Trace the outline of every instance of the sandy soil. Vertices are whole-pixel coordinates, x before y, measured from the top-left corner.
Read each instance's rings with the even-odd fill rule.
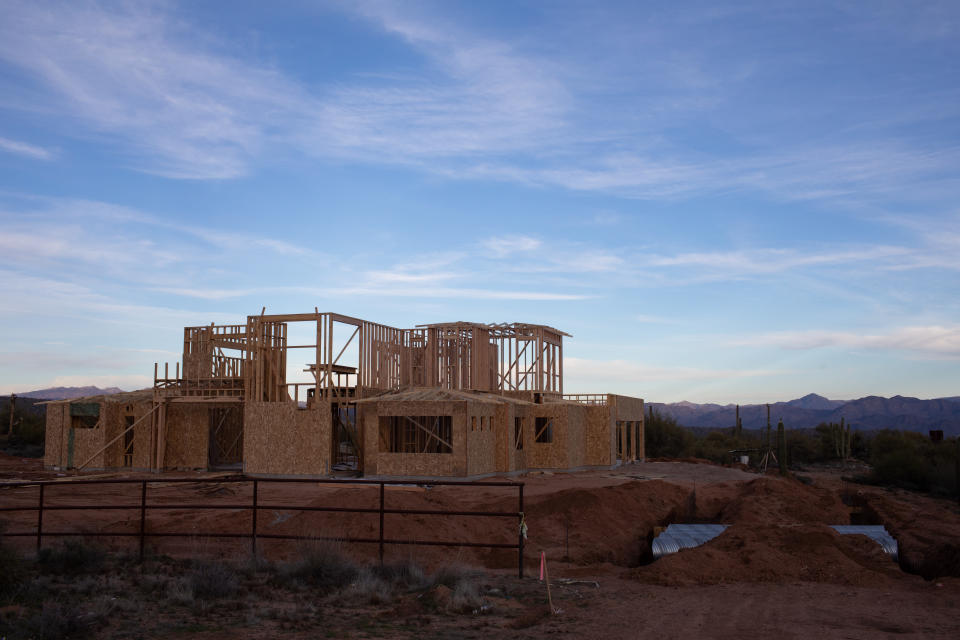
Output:
[[[813,484],[716,465],[679,462],[648,462],[614,470],[564,474],[532,473],[522,477],[529,537],[525,557],[528,579],[515,578],[516,554],[507,550],[390,547],[387,558],[411,557],[429,567],[454,561],[486,568],[499,589],[517,594],[509,606],[504,600],[492,615],[462,618],[457,624],[425,623],[422,612],[387,611],[396,626],[380,628],[375,637],[588,637],[633,638],[648,634],[660,637],[733,637],[769,633],[785,637],[960,637],[960,511],[956,502],[843,482],[843,469],[807,473]],[[313,485],[261,485],[260,503],[277,506],[261,513],[260,531],[343,537],[376,537],[377,515],[284,512],[283,504],[377,506],[377,489]],[[225,483],[210,487],[156,484],[150,488],[151,503],[170,504],[170,510],[150,511],[149,531],[247,531],[250,513],[242,509],[191,511],[181,508],[190,503],[244,504],[249,501],[249,488]],[[387,516],[387,537],[511,542],[516,538],[516,520],[493,518],[441,518],[426,516]],[[516,511],[515,491],[503,489],[412,486],[388,489],[387,506]],[[722,522],[732,526],[708,544],[651,562],[648,549],[656,528],[674,522]],[[88,514],[70,511],[44,513],[44,530],[135,531],[135,512],[116,510]],[[118,504],[138,504],[137,487],[93,487],[64,485],[47,490],[48,501],[58,504],[82,504],[106,499]],[[901,544],[901,567],[883,554],[879,546],[863,536],[839,536],[826,525],[850,523],[850,515],[885,525]],[[250,542],[212,542],[199,536],[188,539],[154,539],[153,548],[176,555],[233,555],[245,553]],[[36,462],[0,456],[0,479],[52,478]],[[545,587],[534,578],[541,551],[548,557],[558,615],[545,615]],[[36,489],[0,490],[0,504],[9,505],[35,503]],[[256,630],[185,631],[164,637],[254,637]],[[276,559],[297,554],[296,544],[263,542],[262,552]],[[34,514],[4,515],[7,530],[32,529]],[[276,628],[271,634],[287,637],[315,637],[311,630]],[[351,545],[352,554],[372,560],[376,545]],[[364,609],[357,616],[383,616],[386,612]],[[568,584],[561,579],[596,581]]]

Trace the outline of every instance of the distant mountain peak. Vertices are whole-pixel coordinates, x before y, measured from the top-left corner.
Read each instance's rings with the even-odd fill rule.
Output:
[[[116,387],[102,388],[95,386],[84,386],[80,387],[57,387],[38,390],[17,394],[20,397],[50,400],[62,400],[101,395],[110,395],[123,392],[123,390]]]
[[[835,401],[814,393],[810,393],[798,399],[792,400],[785,403],[790,406],[802,409],[817,410],[832,410],[846,403],[843,401]]]

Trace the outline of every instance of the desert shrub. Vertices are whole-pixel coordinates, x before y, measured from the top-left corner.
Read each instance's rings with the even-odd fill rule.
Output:
[[[72,538],[65,541],[62,545],[54,547],[45,547],[38,552],[37,560],[41,570],[48,573],[72,575],[86,573],[99,573],[104,567],[106,556],[105,551],[99,547],[88,543],[81,539]]]
[[[351,602],[360,602],[368,604],[382,604],[391,602],[393,598],[393,585],[379,575],[377,571],[369,568],[362,568],[356,575],[352,582],[343,592],[344,598]]]
[[[788,464],[808,464],[827,461],[828,456],[819,433],[814,434],[806,430],[793,430],[786,433],[788,457]]]
[[[188,579],[178,579],[169,581],[166,585],[166,601],[171,604],[175,605],[186,606],[193,605],[195,601],[192,585]]]
[[[427,588],[431,585],[431,581],[427,576],[422,567],[418,564],[409,559],[407,560],[385,564],[381,567],[375,569],[377,575],[387,582],[411,591],[421,590]]]
[[[481,608],[484,602],[477,584],[474,580],[460,580],[453,589],[450,598],[449,609],[457,613],[467,613],[475,611]]]
[[[21,556],[13,548],[6,544],[1,534],[0,536],[0,599],[5,600],[11,597],[22,587],[23,581],[26,575],[26,564]]]
[[[230,566],[222,562],[208,561],[198,561],[193,564],[188,581],[193,596],[202,600],[212,600],[230,596],[237,592],[237,575]]]
[[[645,419],[644,426],[645,452],[648,457],[681,458],[693,455],[695,438],[691,433],[679,425],[673,417],[663,414],[651,407]]]
[[[344,553],[340,544],[326,541],[317,541],[306,546],[302,554],[296,561],[280,568],[277,578],[281,583],[288,583],[292,581],[300,582],[323,591],[329,591],[349,585],[357,575],[359,570],[356,564]]]
[[[432,576],[432,581],[434,585],[442,585],[451,589],[455,589],[459,584],[476,580],[482,574],[479,570],[459,564],[450,564],[439,567]]]
[[[878,484],[898,486],[903,488],[949,494],[957,491],[956,465],[957,447],[955,438],[936,443],[920,433],[885,430],[877,433],[869,442],[870,458],[872,469],[870,480]]]
[[[45,418],[41,415],[34,412],[30,407],[22,406],[18,403],[15,413],[16,424],[12,435],[5,444],[4,449],[7,453],[21,457],[42,457],[44,449],[45,425]],[[0,428],[5,432],[9,423],[9,403],[0,412]]]
[[[760,449],[760,438],[745,432],[738,436],[729,432],[729,430],[714,430],[703,437],[695,440],[694,449],[694,454],[698,457],[720,463],[730,463],[735,456],[729,452],[739,450]]]
[[[73,605],[57,601],[47,601],[42,604],[42,609],[19,622],[18,627],[14,632],[25,638],[34,638],[38,640],[59,640],[69,638],[77,638],[86,636],[90,630],[79,609]],[[13,635],[9,637],[19,637]]]

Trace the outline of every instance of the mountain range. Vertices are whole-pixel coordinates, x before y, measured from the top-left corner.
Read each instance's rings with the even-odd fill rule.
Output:
[[[774,427],[781,418],[788,429],[812,428],[823,422],[840,422],[841,417],[855,429],[863,431],[877,430],[886,428],[924,432],[934,429],[943,429],[945,436],[960,435],[960,396],[927,400],[897,395],[891,398],[869,396],[853,400],[834,400],[812,393],[797,399],[770,404],[770,420]],[[720,428],[734,426],[736,418],[736,405],[698,404],[689,402],[665,403],[648,402],[647,406],[676,419],[679,424],[688,427]],[[740,416],[744,429],[759,429],[767,425],[766,405],[740,405]]]
[[[116,387],[102,388],[94,386],[83,386],[81,387],[57,387],[38,390],[17,394],[18,397],[51,400],[61,400],[79,398],[100,395],[106,395],[123,392],[123,390]]]

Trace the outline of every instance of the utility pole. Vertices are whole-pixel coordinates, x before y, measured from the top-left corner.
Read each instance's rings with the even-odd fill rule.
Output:
[[[7,435],[8,440],[12,436],[14,423],[14,414],[15,410],[16,394],[11,394],[9,398],[9,423]]]

